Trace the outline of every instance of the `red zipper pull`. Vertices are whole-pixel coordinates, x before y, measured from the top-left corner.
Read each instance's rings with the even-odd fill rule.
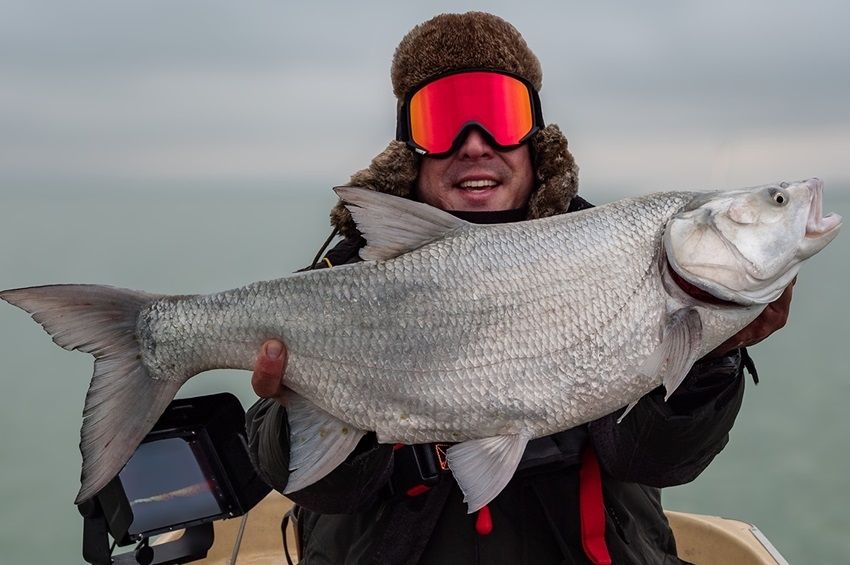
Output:
[[[484,505],[477,513],[475,525],[476,532],[480,535],[483,536],[489,535],[493,530],[493,526],[491,512],[488,505]]]
[[[425,493],[425,492],[429,491],[431,487],[423,484],[418,484],[408,489],[405,494],[409,497],[415,497]]]

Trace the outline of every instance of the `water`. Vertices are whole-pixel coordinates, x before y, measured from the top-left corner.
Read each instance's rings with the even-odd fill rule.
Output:
[[[76,190],[9,191],[0,197],[0,289],[58,282],[102,283],[165,293],[210,292],[279,276],[307,264],[327,234],[327,212],[334,199],[326,189],[317,189],[235,191],[231,190],[134,191]],[[791,563],[844,563],[850,552],[850,520],[844,510],[850,485],[844,403],[850,396],[845,345],[848,308],[845,295],[850,267],[850,247],[846,233],[805,267],[796,288],[790,326],[752,350],[763,382],[757,388],[750,385],[729,445],[702,476],[691,484],[667,490],[664,503],[671,509],[733,517],[757,524]],[[80,563],[81,521],[72,502],[79,485],[80,456],[78,451],[80,416],[92,365],[90,356],[58,349],[22,312],[0,304],[0,470],[0,563]],[[182,397],[226,391],[236,394],[246,407],[253,401],[248,372],[214,371],[190,382],[179,392]],[[829,186],[826,208],[850,218],[850,194]]]

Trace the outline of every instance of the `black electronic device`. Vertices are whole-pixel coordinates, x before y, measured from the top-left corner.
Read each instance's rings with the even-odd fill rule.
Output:
[[[132,563],[155,565],[190,562],[205,557],[213,541],[212,521],[244,515],[271,490],[258,476],[249,459],[242,406],[232,394],[222,393],[208,396],[175,400],[168,407],[125,466],[113,480],[93,498],[79,505],[79,511],[84,517],[83,557],[91,564]],[[150,537],[178,529],[186,529],[184,535],[177,540],[159,545],[149,544]],[[119,546],[138,544],[135,552],[112,556],[109,537]]]

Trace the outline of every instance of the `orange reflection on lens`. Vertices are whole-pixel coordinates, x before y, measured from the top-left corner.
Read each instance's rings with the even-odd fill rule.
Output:
[[[438,154],[450,151],[457,135],[466,127],[473,124],[481,127],[491,136],[497,145],[505,147],[518,145],[534,128],[534,116],[531,89],[518,78],[494,72],[475,71],[448,75],[425,85],[412,96],[408,105],[410,138],[415,144],[429,153]]]

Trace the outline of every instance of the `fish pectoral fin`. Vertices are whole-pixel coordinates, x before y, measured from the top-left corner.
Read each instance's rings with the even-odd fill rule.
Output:
[[[468,223],[444,211],[427,204],[359,187],[341,186],[333,189],[345,203],[359,230],[367,241],[367,245],[360,250],[360,257],[365,260],[383,260],[390,259],[429,243]]]
[[[354,449],[365,431],[356,428],[324,411],[300,395],[289,391],[285,399],[290,430],[290,473],[284,494],[300,490],[323,478],[344,461]]]
[[[447,462],[464,495],[464,500],[468,505],[468,512],[473,513],[487,504],[499,494],[514,474],[531,436],[524,434],[513,434],[470,440],[454,445],[447,450]]]
[[[620,424],[624,419],[631,411],[637,404],[640,401],[638,400],[631,402],[626,408],[624,412],[620,415],[616,422],[618,424]]]
[[[696,360],[702,340],[702,324],[698,311],[693,308],[683,308],[673,313],[669,318],[665,327],[661,343],[658,347],[642,364],[637,371],[648,376],[659,376],[666,390],[665,401],[677,389],[687,375]]]

